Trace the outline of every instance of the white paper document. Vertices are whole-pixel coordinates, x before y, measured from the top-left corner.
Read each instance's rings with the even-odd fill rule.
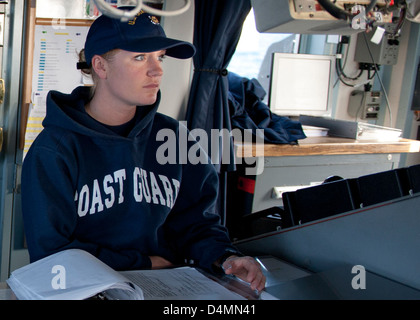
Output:
[[[118,288],[118,293],[123,294],[121,298],[137,300],[143,299],[143,294],[141,289],[130,283],[120,274],[90,254],[82,250],[74,249],[69,249],[52,255],[25,266],[13,272],[10,278],[6,281],[19,300],[77,300],[86,299],[108,290],[115,289],[111,292],[115,295]]]
[[[244,300],[245,298],[238,294],[230,291],[193,268],[187,267],[182,268],[172,269],[152,270],[130,271],[121,272],[124,276],[143,290],[145,300],[159,300],[163,299],[178,300]]]
[[[6,282],[19,300],[80,300],[99,296],[112,300],[160,300],[164,299],[175,300],[242,300],[246,298],[242,295],[232,291],[192,267],[184,267],[172,269],[126,271],[117,272],[95,257],[85,251],[77,249],[69,249],[44,258],[14,271]]]

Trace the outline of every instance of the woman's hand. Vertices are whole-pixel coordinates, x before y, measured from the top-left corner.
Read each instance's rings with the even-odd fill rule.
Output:
[[[158,256],[152,256],[148,257],[150,258],[152,265],[151,269],[160,269],[172,267],[173,265],[171,262],[162,257]]]
[[[233,255],[226,259],[222,266],[226,274],[234,275],[244,281],[250,283],[251,289],[260,291],[264,289],[265,285],[266,279],[262,271],[261,265],[253,258],[248,256],[240,257]]]

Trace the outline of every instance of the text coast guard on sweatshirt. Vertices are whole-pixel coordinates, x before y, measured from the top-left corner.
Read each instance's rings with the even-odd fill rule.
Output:
[[[142,202],[151,203],[172,208],[176,200],[180,186],[180,182],[176,179],[167,177],[166,175],[160,174],[145,170],[139,167],[135,167],[133,172],[129,172],[125,169],[121,169],[111,172],[103,177],[95,179],[90,183],[84,184],[81,189],[76,191],[74,200],[77,202],[77,212],[80,217],[101,212],[105,209],[110,209],[114,206],[124,203],[125,199],[125,194],[132,196],[135,202]],[[127,182],[127,174],[132,174],[132,183]],[[123,192],[128,189],[133,192]]]

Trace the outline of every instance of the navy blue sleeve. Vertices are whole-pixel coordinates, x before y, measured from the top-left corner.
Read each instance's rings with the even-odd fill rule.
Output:
[[[215,211],[215,204],[218,192],[218,176],[212,164],[184,164],[181,184],[178,196],[174,207],[165,224],[165,231],[169,239],[173,239],[173,244],[176,248],[175,250],[188,259],[192,260],[201,268],[211,271],[215,262],[219,258],[227,251],[237,251],[231,243],[228,233],[225,227],[220,224],[220,217]]]

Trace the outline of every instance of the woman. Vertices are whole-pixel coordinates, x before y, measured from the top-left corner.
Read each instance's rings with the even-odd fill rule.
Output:
[[[262,290],[265,284],[265,278],[258,263],[252,257],[243,257],[231,244],[225,229],[219,223],[219,217],[212,211],[217,195],[217,175],[211,164],[163,163],[156,153],[162,143],[157,137],[161,129],[173,131],[176,138],[182,128],[177,121],[157,112],[160,98],[160,82],[163,74],[162,61],[166,55],[183,59],[192,57],[196,49],[189,43],[167,38],[157,19],[141,11],[132,21],[122,22],[103,16],[95,20],[90,29],[85,44],[85,62],[77,66],[92,73],[94,88],[78,87],[70,95],[51,90],[47,98],[47,114],[43,123],[44,129],[33,144],[24,160],[22,176],[22,205],[25,229],[30,257],[34,261],[61,250],[77,248],[90,252],[116,270],[169,267],[177,264],[191,263],[207,270],[224,269],[227,274],[233,274],[250,283],[253,289]],[[188,148],[195,147],[196,142],[188,141]]]

